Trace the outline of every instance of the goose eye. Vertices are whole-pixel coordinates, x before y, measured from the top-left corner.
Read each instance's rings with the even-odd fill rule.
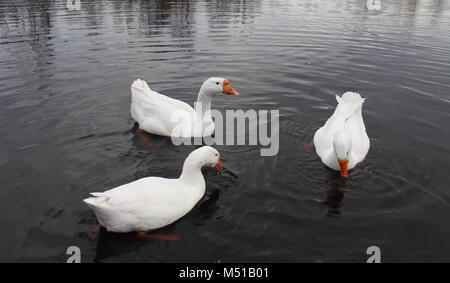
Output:
[[[216,82],[216,85],[219,85],[219,82]]]
[[[218,155],[216,152],[215,156],[217,157]]]

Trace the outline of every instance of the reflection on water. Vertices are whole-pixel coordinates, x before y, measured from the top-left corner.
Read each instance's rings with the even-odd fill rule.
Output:
[[[327,198],[325,203],[329,206],[328,216],[338,216],[341,214],[340,209],[344,196],[344,190],[341,188],[332,186],[327,192]]]
[[[74,244],[81,248],[84,261],[303,261],[365,261],[366,247],[378,243],[390,253],[383,256],[385,261],[448,261],[450,196],[448,190],[449,177],[443,169],[448,167],[450,85],[448,81],[450,36],[450,1],[406,1],[383,0],[381,11],[368,10],[364,1],[351,0],[333,1],[182,0],[178,1],[81,1],[81,10],[67,10],[65,1],[1,0],[0,5],[0,168],[0,224],[9,229],[0,235],[0,261],[64,261],[66,248]],[[216,146],[223,158],[225,169],[220,175],[205,169],[207,188],[206,197],[185,218],[166,228],[183,239],[175,242],[137,240],[134,236],[92,232],[97,223],[94,214],[80,201],[93,191],[101,191],[150,175],[174,178],[179,176],[184,159],[194,146],[174,147],[169,139],[146,134],[137,136],[129,111],[129,85],[136,78],[145,79],[156,90],[192,104],[202,82],[210,75],[228,77],[242,94],[238,100],[218,97],[212,106],[222,112],[228,109],[280,110],[280,153],[275,157],[261,158],[257,146]],[[312,149],[307,147],[315,131],[331,114],[335,105],[334,96],[349,90],[358,91],[368,100],[363,109],[372,146],[367,159],[344,181],[323,166]]]
[[[340,209],[342,205],[344,198],[346,179],[340,178],[336,172],[330,172],[330,186],[326,193],[326,198],[325,203],[329,208],[327,215],[330,216],[338,216],[341,214]]]

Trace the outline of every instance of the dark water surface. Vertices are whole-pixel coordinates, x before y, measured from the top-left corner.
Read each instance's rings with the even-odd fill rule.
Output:
[[[450,149],[450,79],[450,1],[382,1],[382,11],[368,11],[364,1],[258,1],[244,0],[222,1],[82,1],[80,11],[68,11],[65,1],[1,0],[0,5],[0,225],[0,261],[66,261],[66,247],[73,245],[81,247],[83,261],[132,262],[216,261],[305,262],[365,261],[367,246],[376,245],[381,248],[383,261],[450,261]],[[223,112],[227,109],[257,109],[280,110],[280,153],[273,157],[260,157],[260,146],[215,146],[222,154],[225,169],[220,176],[206,168],[207,192],[203,200],[185,217],[164,231],[182,237],[181,241],[140,240],[131,235],[95,234],[96,217],[81,201],[91,191],[101,191],[150,175],[177,177],[186,156],[196,146],[173,146],[170,139],[151,136],[149,148],[134,134],[134,122],[130,116],[130,83],[138,77],[147,80],[154,89],[192,104],[203,80],[213,75],[230,79],[242,97],[218,97],[212,107]],[[359,91],[365,98],[364,115],[372,147],[366,161],[350,173],[346,183],[322,165],[312,149],[305,148],[316,130],[331,114],[336,103],[333,96],[349,90]]]

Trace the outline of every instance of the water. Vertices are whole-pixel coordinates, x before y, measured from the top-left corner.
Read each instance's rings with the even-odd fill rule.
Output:
[[[374,244],[381,248],[383,261],[450,261],[450,227],[449,157],[450,61],[450,1],[382,1],[382,11],[367,10],[364,1],[217,1],[81,1],[81,10],[68,11],[65,1],[2,0],[0,4],[0,226],[0,261],[66,261],[66,247],[73,245],[81,247],[82,261],[131,262],[217,261],[300,262],[366,261],[366,248]],[[259,157],[259,146],[216,146],[222,154],[225,169],[220,176],[206,168],[207,194],[188,216],[163,230],[183,239],[175,242],[136,239],[135,235],[95,234],[96,216],[80,201],[93,191],[102,191],[148,175],[178,177],[184,158],[195,146],[175,147],[168,138],[148,136],[150,147],[137,138],[129,111],[131,82],[138,77],[147,80],[154,89],[192,104],[203,80],[212,76],[227,77],[242,97],[219,97],[212,107],[223,112],[227,109],[255,109],[280,110],[280,153],[273,157]],[[349,90],[358,91],[365,97],[364,116],[372,146],[366,161],[351,172],[346,182],[322,165],[311,148],[307,147],[315,131],[331,114],[336,103],[333,96]]]

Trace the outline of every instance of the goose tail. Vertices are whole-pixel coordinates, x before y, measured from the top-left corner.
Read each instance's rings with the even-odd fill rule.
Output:
[[[140,95],[143,93],[147,93],[147,94],[151,93],[152,90],[151,89],[148,85],[146,81],[140,79],[136,79],[132,84],[131,87],[131,91],[133,96],[136,95]]]
[[[109,199],[110,198],[103,193],[90,193],[91,197],[82,200],[92,209],[101,205],[101,204]]]
[[[355,92],[347,92],[342,95],[342,99],[347,102],[350,103],[360,102],[360,101],[364,102],[365,99],[361,97],[361,95],[359,93]]]
[[[353,92],[347,92],[342,95],[342,97],[336,96],[336,99],[338,103],[337,107],[344,116],[346,120],[347,119],[348,119],[354,115],[356,111],[362,108],[362,105],[366,99],[361,97],[359,93]]]

